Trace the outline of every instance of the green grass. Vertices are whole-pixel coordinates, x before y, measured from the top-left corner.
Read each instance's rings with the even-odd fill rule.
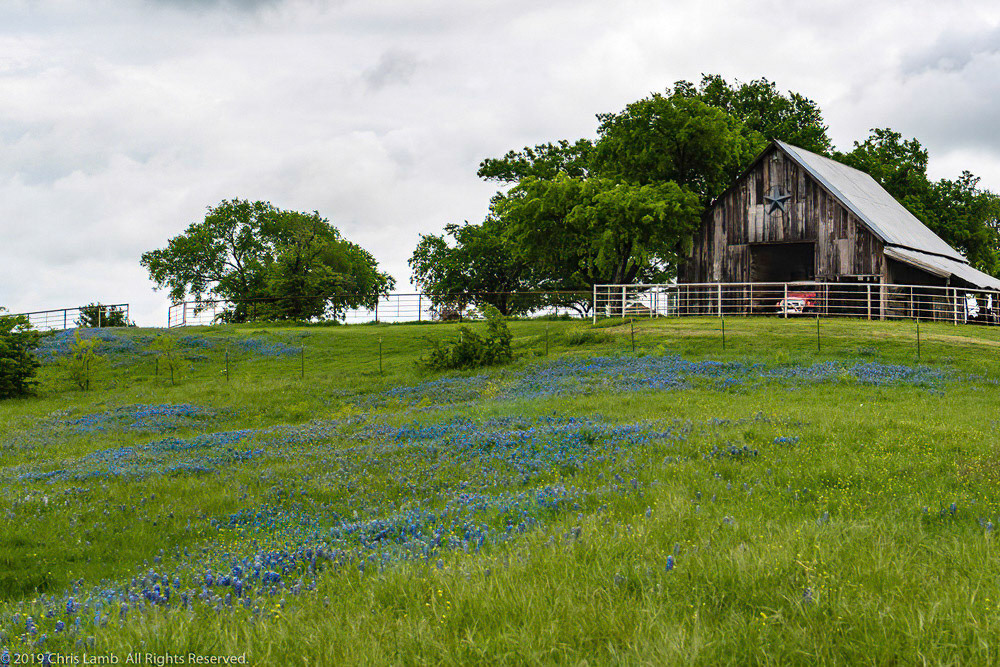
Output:
[[[628,321],[515,321],[510,324],[519,359],[508,367],[441,375],[421,371],[417,363],[433,340],[455,335],[458,325],[362,325],[346,327],[205,327],[177,332],[187,367],[174,384],[143,348],[158,330],[115,331],[136,345],[114,344],[89,393],[73,389],[57,362],[42,367],[37,397],[0,402],[0,643],[13,653],[50,651],[77,656],[142,653],[245,654],[249,664],[438,663],[737,664],[991,664],[999,658],[1000,603],[994,524],[1000,529],[1000,329],[922,323],[919,361],[913,322],[821,321],[810,320],[727,319],[724,351],[719,319]],[[201,586],[207,571],[217,580],[235,561],[269,554],[277,559],[260,571],[284,571],[273,591],[255,578],[244,606],[232,586]],[[194,406],[200,412],[160,422],[106,418],[87,428],[72,422],[137,406]],[[169,580],[168,603],[122,602],[151,589],[150,569]],[[886,372],[880,385],[866,382],[871,367]],[[265,344],[291,353],[277,358],[259,353]],[[121,459],[96,460],[94,452],[123,451]],[[318,544],[334,555],[308,563]]]

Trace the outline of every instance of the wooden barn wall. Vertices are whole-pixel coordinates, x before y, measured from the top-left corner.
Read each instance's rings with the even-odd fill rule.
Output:
[[[814,266],[817,280],[833,280],[843,276],[881,275],[883,270],[883,243],[806,172],[777,149],[772,149],[733,187],[723,194],[706,213],[701,227],[694,238],[692,254],[681,270],[681,280],[687,282],[747,282],[751,281],[750,246],[756,243],[815,242]],[[777,183],[792,197],[786,205],[786,211],[767,214],[763,197]]]

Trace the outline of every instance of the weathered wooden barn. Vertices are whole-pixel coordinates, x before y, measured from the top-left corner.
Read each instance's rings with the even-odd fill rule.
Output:
[[[971,267],[965,257],[924,225],[867,174],[827,158],[776,140],[758,156],[751,166],[707,209],[690,257],[680,267],[679,283],[780,283],[811,281],[825,284],[935,286],[987,290],[1000,290],[1000,281]],[[878,296],[883,311],[888,297],[883,293]]]

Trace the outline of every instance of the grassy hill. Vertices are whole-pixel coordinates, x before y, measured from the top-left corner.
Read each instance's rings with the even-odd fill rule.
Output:
[[[422,372],[416,363],[432,340],[455,335],[456,325],[365,325],[346,327],[207,327],[173,332],[184,368],[174,373],[147,351],[159,330],[91,330],[107,359],[87,392],[74,388],[61,365],[73,333],[46,336],[38,397],[0,402],[0,645],[13,653],[124,655],[130,652],[245,656],[249,664],[542,662],[639,663],[989,663],[997,660],[1000,608],[995,526],[1000,526],[1000,329],[922,324],[919,361],[914,323],[821,321],[764,319],[727,319],[725,349],[718,319],[627,322],[512,321],[518,361],[504,368],[445,374]]]

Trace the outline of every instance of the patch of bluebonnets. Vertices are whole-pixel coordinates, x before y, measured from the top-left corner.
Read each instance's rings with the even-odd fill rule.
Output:
[[[59,420],[59,424],[65,426],[70,432],[79,433],[110,430],[151,433],[171,431],[197,423],[215,416],[214,410],[188,404],[158,404],[152,405],[139,404],[124,406],[101,412]]]
[[[140,619],[153,608],[183,614],[196,607],[207,607],[220,614],[238,608],[249,610],[255,619],[294,596],[314,591],[322,570],[350,568],[364,575],[406,560],[438,561],[447,550],[478,551],[539,527],[554,517],[580,512],[616,495],[641,496],[644,484],[628,473],[636,469],[632,451],[653,440],[675,437],[674,429],[652,430],[636,424],[608,424],[599,418],[542,418],[536,420],[500,419],[477,422],[459,418],[442,424],[367,425],[353,434],[352,443],[365,442],[368,456],[354,456],[354,464],[330,472],[329,485],[356,490],[379,465],[386,478],[417,474],[425,464],[413,462],[414,445],[439,465],[461,465],[464,474],[452,483],[419,489],[408,501],[354,493],[346,505],[291,509],[272,502],[210,522],[218,537],[201,549],[161,552],[130,581],[90,586],[80,582],[61,595],[45,596],[0,619],[5,636],[17,635],[20,642],[44,646],[48,638],[65,633],[84,644],[114,617],[119,624]],[[523,482],[567,465],[579,470],[600,462],[619,464],[619,471],[596,488],[588,490],[564,483],[547,483],[518,490],[496,490],[498,482],[511,473]],[[241,447],[260,433],[248,429],[182,440],[170,438],[153,443],[157,452]],[[92,463],[94,470],[123,470],[143,446],[103,450],[81,458],[79,470]],[[275,440],[312,444],[336,434],[334,427],[312,425],[302,430],[286,430]],[[297,499],[296,489],[282,489],[278,495]],[[567,532],[567,539],[579,539],[580,530]],[[401,456],[383,456],[392,449]]]
[[[100,344],[96,351],[101,354],[122,355],[140,353],[144,346],[150,342],[153,337],[149,335],[123,335],[110,329],[102,328],[75,328],[46,334],[42,338],[36,353],[40,361],[44,363],[51,363],[70,353],[70,347],[75,342],[77,334],[84,340],[95,339],[99,340]]]
[[[26,429],[13,431],[0,438],[0,447],[30,449],[59,438],[116,433],[135,433],[152,434],[172,432],[184,428],[200,428],[212,423],[217,414],[215,410],[188,404],[137,404],[118,407],[103,411],[76,416],[67,410],[56,412]]]
[[[73,481],[115,478],[141,479],[151,476],[210,472],[222,466],[251,460],[267,451],[274,451],[292,445],[299,445],[324,441],[339,433],[343,425],[354,420],[312,422],[302,425],[284,425],[258,429],[245,429],[203,434],[187,438],[170,437],[143,444],[128,445],[103,449],[80,456],[7,467],[0,472],[0,479],[29,482],[40,481]]]
[[[18,611],[0,615],[1,632],[40,647],[58,634],[84,645],[112,619],[117,623],[139,622],[152,610],[185,615],[197,607],[224,613],[243,608],[256,620],[300,595],[314,591],[324,569],[348,570],[367,576],[403,561],[420,561],[445,567],[443,557],[450,551],[477,552],[548,524],[552,520],[602,508],[614,497],[633,497],[638,508],[647,484],[640,476],[643,450],[653,445],[669,447],[684,441],[693,431],[689,422],[616,424],[602,418],[546,416],[532,419],[509,417],[478,420],[457,417],[440,423],[414,422],[397,426],[348,420],[269,429],[233,431],[185,439],[169,438],[154,442],[147,452],[246,451],[258,445],[287,449],[289,444],[306,445],[306,453],[325,454],[344,465],[324,465],[314,481],[349,494],[339,502],[319,503],[308,499],[305,488],[280,485],[271,501],[209,522],[214,534],[201,548],[162,550],[129,581],[91,585],[81,581],[59,595],[41,596],[37,602],[19,604]],[[123,472],[144,449],[138,446],[99,451],[77,460],[75,470]],[[573,474],[591,469],[598,473],[589,489],[571,484]],[[581,539],[582,531],[575,525],[562,538],[568,541]],[[394,482],[390,484],[373,483],[373,476]],[[248,465],[258,460],[252,456],[239,461]],[[545,480],[554,471],[562,481]],[[280,501],[284,498],[296,501],[290,508]]]
[[[290,346],[280,341],[276,341],[261,337],[241,337],[235,339],[234,343],[244,350],[262,356],[275,358],[282,357],[288,357],[300,354],[301,347],[297,346]]]
[[[641,356],[602,356],[586,358],[565,358],[531,367],[522,371],[503,371],[495,375],[458,376],[438,378],[413,385],[396,387],[358,400],[360,405],[380,405],[394,401],[409,405],[461,403],[485,397],[515,399],[599,392],[629,392],[647,390],[673,390],[701,386],[722,390],[756,386],[765,382],[791,386],[847,381],[876,386],[908,385],[937,389],[949,376],[949,372],[925,366],[909,366],[871,361],[858,363],[826,362],[811,364],[786,364],[774,366],[750,362],[688,361],[674,354]]]

